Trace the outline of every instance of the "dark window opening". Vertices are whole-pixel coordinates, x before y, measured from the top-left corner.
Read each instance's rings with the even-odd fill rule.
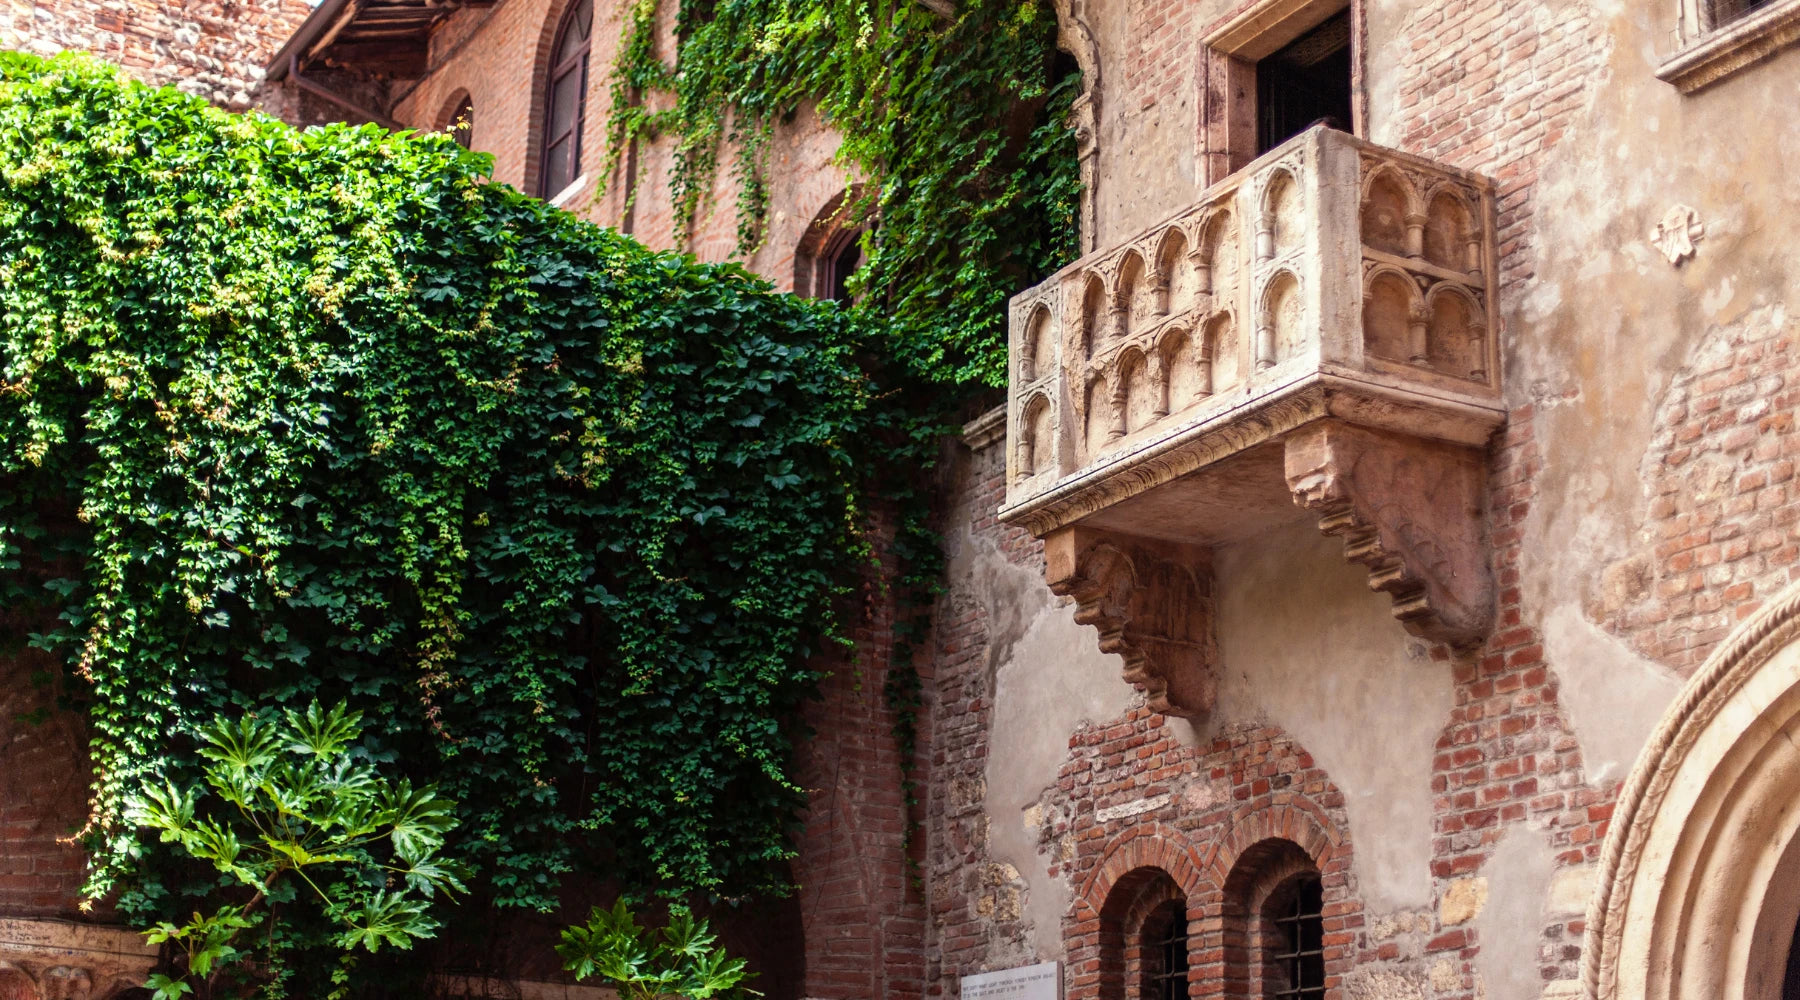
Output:
[[[849,287],[849,280],[861,266],[863,261],[860,233],[853,232],[844,235],[829,249],[822,263],[824,271],[816,287],[827,294],[822,296],[846,306],[852,303],[853,297]]]
[[[592,0],[578,0],[564,16],[553,51],[545,106],[542,163],[539,196],[551,199],[580,176],[580,151],[588,77],[588,63],[592,17]]]
[[[473,112],[472,99],[465,96],[452,114],[448,127],[456,143],[466,149],[470,148],[473,122]]]
[[[1271,902],[1268,912],[1275,931],[1269,954],[1272,977],[1270,996],[1278,1000],[1322,1000],[1325,996],[1325,970],[1323,954],[1322,885],[1317,875],[1303,875],[1289,883]]]
[[[1346,132],[1353,126],[1351,24],[1348,10],[1337,14],[1256,64],[1258,153],[1265,153],[1315,124],[1323,123]]]
[[[1775,0],[1706,0],[1705,6],[1709,28],[1718,28],[1743,17],[1759,9],[1771,5]]]
[[[1184,902],[1177,900],[1162,904],[1145,924],[1142,954],[1145,965],[1145,988],[1143,1000],[1186,1000],[1188,993],[1188,924]]]

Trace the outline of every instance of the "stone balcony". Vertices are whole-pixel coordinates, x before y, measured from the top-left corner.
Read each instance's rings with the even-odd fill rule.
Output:
[[[1397,619],[1417,635],[1463,647],[1480,641],[1491,625],[1493,600],[1483,521],[1486,441],[1504,420],[1495,305],[1494,195],[1490,180],[1318,127],[1289,141],[1200,195],[1194,206],[1123,244],[1088,255],[1012,301],[1007,498],[1000,516],[1045,539],[1049,583],[1078,602],[1078,619],[1100,627],[1102,648],[1125,656],[1127,675],[1160,711],[1193,716],[1210,708],[1217,655],[1212,632],[1210,551],[1313,512],[1325,532],[1343,537],[1348,558],[1368,566],[1371,587],[1391,594]]]

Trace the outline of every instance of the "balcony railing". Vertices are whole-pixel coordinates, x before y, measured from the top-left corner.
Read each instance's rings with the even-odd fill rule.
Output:
[[[1400,478],[1455,478],[1459,494],[1481,486],[1464,450],[1479,448],[1503,420],[1495,295],[1494,193],[1488,179],[1374,145],[1338,131],[1315,127],[1201,194],[1192,207],[1118,246],[1088,255],[1012,301],[1008,489],[1002,517],[1047,537],[1069,528],[1203,547],[1248,536],[1273,521],[1296,517],[1295,503],[1343,519],[1350,502],[1333,461],[1374,450]],[[1396,613],[1423,635],[1468,642],[1481,627],[1481,612],[1403,615],[1396,589]],[[1334,526],[1353,545],[1388,550],[1367,554],[1372,573],[1402,540],[1385,538],[1373,515]],[[1399,571],[1416,613],[1429,569],[1407,565]]]

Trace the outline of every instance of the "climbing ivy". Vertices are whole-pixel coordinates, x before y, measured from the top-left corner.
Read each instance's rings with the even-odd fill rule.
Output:
[[[839,226],[867,226],[853,309],[881,332],[885,354],[905,369],[918,434],[895,459],[912,468],[936,458],[930,442],[963,400],[1006,381],[1006,300],[1073,259],[1078,249],[1079,163],[1069,111],[1082,83],[1072,59],[1057,59],[1055,11],[1038,0],[958,0],[949,16],[917,0],[634,0],[613,70],[605,177],[615,177],[632,144],[664,136],[674,143],[668,185],[679,240],[692,231],[725,156],[735,185],[738,251],[748,254],[762,242],[768,206],[765,157],[777,127],[809,105],[842,137],[836,159],[865,193],[843,205]],[[891,543],[901,617],[884,693],[895,717],[901,760],[912,760],[921,695],[910,659],[924,632],[923,610],[939,588],[939,549],[929,528],[930,504],[917,477],[892,479],[882,493],[900,521]],[[658,52],[659,26],[673,19],[674,51]],[[916,805],[911,769],[900,777],[908,806]]]
[[[34,638],[86,683],[96,781],[88,839],[96,864],[89,887],[141,922],[183,916],[218,884],[127,821],[124,806],[139,790],[198,779],[203,725],[316,700],[362,713],[355,756],[458,803],[444,852],[472,863],[480,905],[550,908],[568,872],[601,873],[632,894],[732,896],[786,890],[787,835],[805,796],[787,775],[798,712],[827,649],[842,641],[833,610],[872,558],[862,524],[883,447],[916,448],[917,418],[895,406],[877,327],[836,307],[780,295],[744,271],[652,251],[489,181],[490,160],[447,139],[340,125],[299,132],[263,116],[232,116],[170,90],[148,90],[89,60],[0,54],[0,604],[54,624]]]
[[[921,380],[942,385],[1004,385],[1006,300],[1076,256],[1079,168],[1068,111],[1081,86],[1073,61],[1056,59],[1054,12],[1042,0],[958,0],[950,17],[912,0],[635,0],[613,72],[607,176],[613,176],[630,144],[658,135],[673,141],[673,165],[668,180],[679,235],[691,230],[725,156],[738,193],[735,209],[741,253],[759,245],[768,208],[765,156],[776,128],[809,104],[843,138],[836,158],[849,174],[868,181],[866,195],[846,206],[844,224],[878,223],[866,241],[856,309],[880,318],[891,354]],[[658,23],[674,17],[674,51],[658,52]]]

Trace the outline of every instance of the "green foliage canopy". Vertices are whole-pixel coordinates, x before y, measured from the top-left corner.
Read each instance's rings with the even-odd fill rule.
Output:
[[[868,370],[870,334],[837,308],[782,296],[743,271],[656,253],[486,180],[491,163],[448,140],[340,126],[297,132],[269,118],[231,116],[172,91],[144,89],[89,61],[0,55],[0,600],[61,623],[36,638],[88,682],[95,778],[93,893],[116,889],[128,915],[168,915],[197,882],[123,817],[125,798],[146,785],[192,781],[201,768],[194,734],[211,719],[319,700],[363,713],[357,752],[459,803],[447,851],[478,867],[471,889],[503,905],[549,907],[565,872],[602,871],[637,892],[735,894],[784,889],[785,834],[804,796],[786,775],[798,706],[817,681],[809,662],[839,633],[831,611],[868,547],[857,532],[868,460],[907,425]]]

